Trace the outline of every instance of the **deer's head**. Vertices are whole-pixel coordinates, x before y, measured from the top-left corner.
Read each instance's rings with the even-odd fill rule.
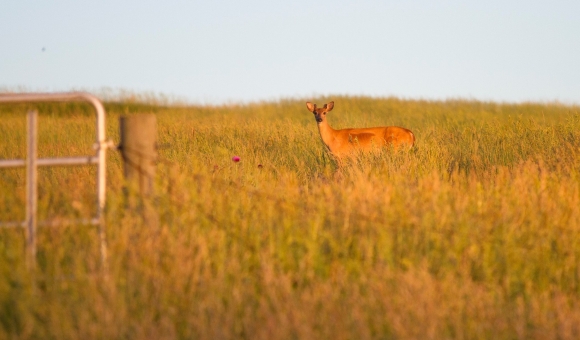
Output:
[[[333,109],[334,105],[334,101],[332,101],[327,104],[326,104],[321,108],[317,108],[316,104],[310,103],[312,102],[307,102],[306,105],[309,111],[313,113],[315,116],[316,121],[320,124],[321,123],[326,119],[326,114]]]

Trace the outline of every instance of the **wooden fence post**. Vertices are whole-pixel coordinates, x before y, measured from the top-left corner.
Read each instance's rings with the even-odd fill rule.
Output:
[[[120,117],[120,124],[121,150],[124,162],[124,173],[129,185],[135,185],[143,196],[147,197],[153,195],[153,181],[155,176],[157,156],[156,143],[157,133],[156,116],[152,114],[143,114],[139,115]]]
[[[124,163],[124,173],[128,187],[126,192],[129,196],[138,191],[142,199],[142,215],[145,222],[151,226],[158,226],[158,216],[153,203],[149,198],[153,198],[154,184],[154,180],[156,171],[157,153],[156,147],[157,141],[157,133],[156,116],[152,114],[142,114],[138,115],[126,116],[120,118],[120,136],[121,140],[120,147]]]

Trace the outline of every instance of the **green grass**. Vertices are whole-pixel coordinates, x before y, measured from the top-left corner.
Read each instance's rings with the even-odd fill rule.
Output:
[[[23,230],[0,228],[0,338],[13,339],[140,339],[191,338],[308,339],[481,339],[576,339],[580,337],[580,107],[555,104],[505,104],[470,101],[417,101],[392,98],[334,97],[335,108],[327,118],[334,128],[397,125],[412,129],[418,141],[411,152],[385,152],[360,156],[340,169],[323,148],[314,119],[302,99],[241,105],[176,107],[133,103],[107,103],[107,135],[118,142],[118,117],[125,114],[155,113],[158,120],[160,155],[153,199],[142,203],[155,205],[160,223],[144,221],[138,209],[126,209],[121,157],[113,150],[108,157],[108,200],[106,217],[109,260],[108,276],[102,276],[96,227],[76,226],[40,229],[36,272],[26,270]],[[95,170],[91,167],[41,169],[39,176],[39,219],[88,217],[95,212]],[[40,108],[40,157],[92,154],[94,118],[88,104],[44,104]],[[1,105],[0,110],[0,158],[25,158],[24,112],[33,105]],[[0,171],[0,221],[24,218],[24,168]],[[312,101],[321,104],[331,99],[318,97]],[[230,161],[234,154],[242,158],[238,164]]]

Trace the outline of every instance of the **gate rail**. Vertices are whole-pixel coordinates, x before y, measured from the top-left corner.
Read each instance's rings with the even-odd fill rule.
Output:
[[[58,102],[71,101],[83,101],[88,102],[96,109],[96,142],[93,146],[97,153],[93,156],[46,158],[37,158],[37,111],[28,111],[27,128],[27,159],[0,159],[0,168],[27,167],[26,186],[26,216],[23,222],[14,221],[6,222],[0,222],[0,227],[25,227],[27,235],[27,252],[30,256],[29,265],[34,266],[36,257],[36,233],[37,225],[48,225],[52,226],[66,224],[90,224],[99,226],[100,249],[102,263],[106,266],[106,247],[104,219],[104,214],[106,195],[106,151],[108,147],[113,147],[113,143],[105,140],[105,111],[101,102],[94,96],[88,93],[78,92],[70,93],[35,93],[13,94],[0,94],[0,103]],[[37,166],[74,165],[85,165],[87,164],[97,164],[97,209],[95,217],[90,219],[54,222],[46,221],[37,222],[36,215],[38,197],[37,196]]]

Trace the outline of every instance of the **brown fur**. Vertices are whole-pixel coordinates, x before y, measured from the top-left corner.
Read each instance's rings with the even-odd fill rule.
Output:
[[[411,131],[405,128],[394,126],[366,128],[352,128],[337,130],[332,129],[326,120],[326,114],[334,108],[334,102],[330,102],[321,108],[317,108],[315,104],[308,102],[306,104],[309,111],[313,113],[317,121],[320,134],[323,142],[333,155],[339,158],[352,153],[357,150],[368,151],[378,147],[392,145],[394,149],[398,149],[403,146],[412,147],[415,142],[415,136]]]

